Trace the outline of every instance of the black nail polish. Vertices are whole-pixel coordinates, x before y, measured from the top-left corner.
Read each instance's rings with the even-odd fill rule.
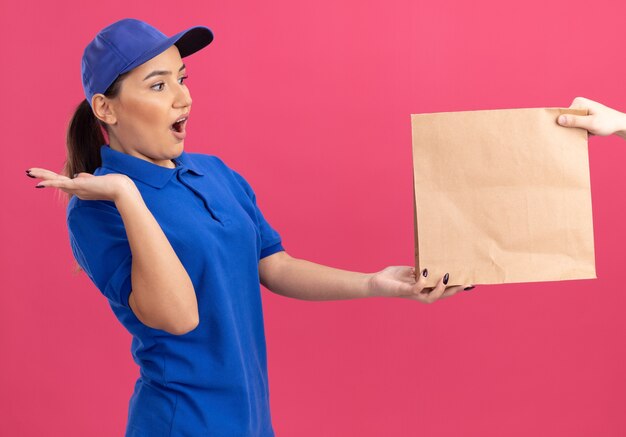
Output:
[[[464,290],[468,291],[476,287],[473,285],[471,286],[467,286],[469,287],[464,288]]]
[[[422,275],[425,277],[429,276],[428,275],[428,271],[426,268],[422,271]]]
[[[30,173],[27,172],[26,175],[32,178],[37,178],[35,176],[30,174]]]
[[[37,185],[34,187],[39,188],[45,188],[45,186],[41,185]]]
[[[448,283],[449,277],[449,273],[446,273],[443,279],[444,286],[445,285]]]

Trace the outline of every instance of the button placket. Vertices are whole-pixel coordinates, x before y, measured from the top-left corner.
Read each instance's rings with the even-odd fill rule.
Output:
[[[231,220],[227,218],[222,218],[221,212],[216,214],[215,208],[211,206],[209,201],[204,195],[185,180],[181,175],[190,170],[186,168],[182,168],[178,173],[178,177],[179,181],[192,191],[195,195],[201,199],[205,207],[212,217],[215,220],[223,226],[231,224]]]

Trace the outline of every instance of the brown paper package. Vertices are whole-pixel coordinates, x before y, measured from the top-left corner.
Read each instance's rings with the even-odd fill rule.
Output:
[[[418,274],[427,267],[426,287],[433,287],[445,273],[449,273],[448,285],[512,283],[596,278],[587,130],[561,126],[556,121],[560,114],[588,115],[587,109],[553,108],[521,108],[411,114],[414,197],[415,264]]]

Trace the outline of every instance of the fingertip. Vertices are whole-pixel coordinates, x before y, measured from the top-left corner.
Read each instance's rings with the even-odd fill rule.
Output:
[[[443,294],[446,290],[446,286],[444,281],[444,277],[440,277],[436,285],[430,290],[429,295],[437,296],[437,298]]]

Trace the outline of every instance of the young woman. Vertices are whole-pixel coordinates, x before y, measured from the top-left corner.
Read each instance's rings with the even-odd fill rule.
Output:
[[[254,190],[242,176],[214,155],[183,151],[187,121],[193,120],[191,95],[185,83],[186,69],[181,59],[207,46],[214,37],[209,29],[199,25],[169,37],[141,20],[124,19],[103,28],[85,50],[82,61],[83,86],[86,98],[77,108],[68,128],[66,165],[61,174],[40,167],[27,170],[29,176],[42,179],[37,187],[54,187],[68,194],[67,223],[74,258],[109,302],[115,316],[133,336],[131,352],[141,371],[129,403],[126,436],[245,436],[272,437],[260,284],[281,295],[306,300],[350,299],[366,297],[400,297],[430,303],[453,295],[466,286],[447,287],[448,273],[432,288],[424,288],[425,269],[417,275],[411,266],[391,266],[373,274],[341,270],[289,256],[283,248],[280,234],[269,224],[257,206]]]

